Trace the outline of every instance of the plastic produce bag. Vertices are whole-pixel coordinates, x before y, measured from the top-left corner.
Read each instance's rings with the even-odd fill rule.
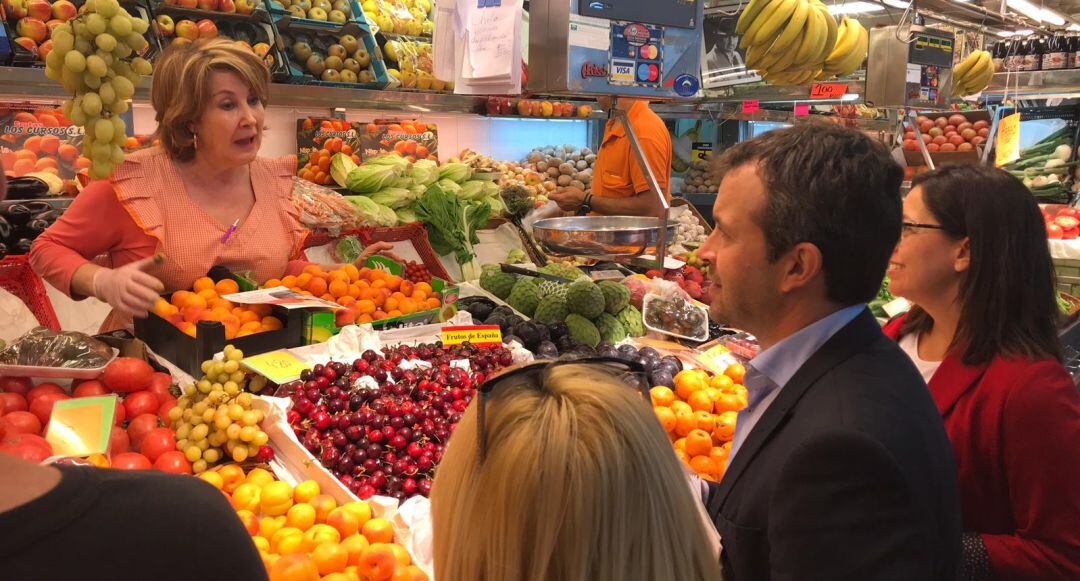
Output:
[[[113,351],[108,345],[85,334],[76,332],[55,332],[43,327],[37,327],[21,337],[0,352],[0,364],[11,365],[69,368],[74,369],[89,369],[103,367],[113,356]]]
[[[692,299],[676,284],[670,281],[650,280],[651,289],[645,294],[643,302],[643,316],[645,327],[656,332],[696,341],[708,340],[708,308]]]

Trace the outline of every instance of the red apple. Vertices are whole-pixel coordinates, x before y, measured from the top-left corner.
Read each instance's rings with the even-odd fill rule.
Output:
[[[949,121],[946,117],[942,116],[935,119],[934,122],[936,126],[943,128],[949,125]]]
[[[921,125],[925,122],[930,122],[930,119],[926,116],[922,115],[920,115],[916,117],[916,122]]]
[[[956,151],[957,147],[954,143],[945,143],[940,146],[940,152],[952,152]]]
[[[973,128],[977,130],[977,131],[983,128],[987,128],[989,127],[989,123],[988,122],[984,120],[979,120],[981,121],[977,121],[973,124]]]
[[[973,138],[970,142],[973,146],[977,146],[981,144],[987,140],[983,137],[981,136],[977,136]]]
[[[974,150],[974,146],[970,143],[965,142],[961,144],[957,145],[957,151],[972,151]]]
[[[16,26],[16,31],[19,36],[28,38],[32,40],[37,44],[42,42],[48,37],[48,30],[43,20],[31,17],[27,17],[20,20]]]
[[[927,133],[932,137],[942,136],[944,133],[943,129],[935,126],[930,129]]]
[[[921,137],[924,143],[928,144],[932,143],[932,138],[933,137],[926,133],[921,133]]]
[[[526,117],[530,115],[531,107],[528,102],[528,101],[524,99],[517,100],[516,109],[520,116],[526,116]]]
[[[59,20],[66,21],[76,16],[78,11],[74,4],[68,0],[58,0],[51,6],[51,13],[52,17]]]
[[[161,36],[172,37],[175,31],[175,24],[173,20],[169,15],[161,14],[156,17],[154,22]]]
[[[948,137],[948,142],[953,145],[956,146],[966,142],[963,136],[958,134],[954,134]]]
[[[941,146],[935,143],[931,143],[926,146],[928,151],[933,152],[939,151]]]
[[[957,126],[957,130],[962,133],[965,129],[972,128],[973,124],[969,122],[965,122],[958,125]]]
[[[585,118],[589,117],[592,113],[592,107],[588,105],[579,105],[577,109],[577,116],[581,118]]]
[[[988,138],[990,131],[991,130],[987,127],[981,127],[983,128],[978,128],[977,131],[978,136],[984,138]]]
[[[918,142],[914,139],[905,139],[903,142],[903,150],[915,151],[919,150]]]
[[[52,8],[48,1],[49,0],[28,0],[27,5],[27,17],[38,19],[43,22],[50,19],[52,16]]]
[[[960,134],[964,140],[969,141],[978,135],[977,131],[969,127],[962,130]]]
[[[197,7],[202,10],[211,11],[217,11],[219,7],[219,0],[197,0]]]
[[[931,121],[927,120],[919,123],[919,129],[921,133],[926,133],[936,125]]]
[[[949,124],[951,125],[947,125],[944,129],[944,134],[947,135],[951,133],[957,133],[958,131],[957,126],[953,125]]]
[[[200,31],[197,25],[190,20],[185,19],[176,23],[175,28],[175,36],[179,39],[185,39],[191,41],[198,39],[200,35]]]
[[[28,5],[27,0],[3,0],[3,6],[8,18],[8,22],[14,23],[18,20],[27,16]]]
[[[197,23],[198,33],[198,38],[203,39],[215,38],[219,34],[215,23],[208,19],[202,19]]]
[[[236,12],[240,14],[250,14],[255,10],[256,6],[254,0],[235,0]]]
[[[903,139],[906,140],[912,140],[916,139],[915,134],[913,131],[905,131]]]
[[[967,119],[963,115],[959,114],[954,114],[949,116],[947,120],[948,124],[955,125],[959,125],[967,121]]]
[[[225,13],[233,13],[237,11],[237,7],[233,0],[219,0],[219,11]]]

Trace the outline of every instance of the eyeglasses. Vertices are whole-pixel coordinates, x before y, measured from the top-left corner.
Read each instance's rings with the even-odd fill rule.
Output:
[[[543,389],[538,376],[546,370],[557,366],[571,364],[594,365],[601,367],[628,386],[639,391],[643,401],[650,402],[649,383],[644,367],[640,363],[613,357],[596,356],[574,359],[540,360],[514,367],[507,368],[498,374],[486,380],[478,389],[478,404],[477,435],[479,464],[483,463],[486,456],[486,427],[485,416],[487,402],[499,388],[518,383],[509,381],[513,378],[523,378],[531,375],[530,385],[537,389]]]
[[[902,222],[902,229],[901,233],[903,238],[910,235],[921,229],[925,229],[945,231],[944,225],[930,224],[910,222]]]

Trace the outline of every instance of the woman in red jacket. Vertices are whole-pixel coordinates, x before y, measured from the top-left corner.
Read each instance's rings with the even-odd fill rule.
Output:
[[[1052,268],[1040,211],[1027,188],[1014,177],[998,169],[973,165],[951,165],[917,177],[904,203],[903,234],[889,266],[890,291],[915,303],[910,312],[886,325],[885,332],[898,341],[922,373],[943,418],[957,460],[965,533],[964,579],[1080,579],[1080,394],[1062,365],[1056,324],[1058,320]]]

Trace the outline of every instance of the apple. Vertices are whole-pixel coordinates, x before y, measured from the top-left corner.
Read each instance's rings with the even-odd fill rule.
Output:
[[[552,103],[548,101],[541,101],[540,116],[547,117],[551,117],[553,113],[554,109]]]
[[[292,5],[289,9],[290,14],[295,18],[307,19],[307,15],[304,9],[297,5]]]
[[[53,32],[56,28],[65,23],[65,21],[58,19],[53,19],[49,20],[45,23],[48,33],[49,38],[51,38]]]
[[[912,140],[916,139],[915,133],[912,131],[906,131],[904,134],[903,139],[906,140]]]
[[[351,58],[346,58],[343,63],[346,71],[351,71],[354,75],[358,75],[361,69],[360,64],[355,59]]]
[[[915,151],[919,150],[918,142],[913,139],[905,139],[902,146],[904,150]]]
[[[972,151],[974,150],[974,146],[970,143],[965,142],[961,144],[957,145],[957,151]]]
[[[312,56],[312,50],[309,44],[303,41],[296,41],[292,47],[292,53],[298,62],[305,62]]]
[[[340,72],[344,67],[343,60],[339,56],[332,55],[325,57],[325,64],[326,68],[334,70]]]
[[[948,135],[951,133],[957,133],[958,131],[957,127],[953,125],[947,125],[944,129],[944,135]]]
[[[347,16],[343,12],[336,10],[331,10],[328,15],[328,21],[336,23],[344,24],[347,20]]]
[[[308,18],[319,21],[327,21],[328,17],[327,13],[324,9],[317,7],[312,7],[308,12]]]
[[[8,18],[8,22],[15,22],[18,20],[27,16],[28,4],[27,0],[3,0],[3,6]]]
[[[340,11],[347,15],[351,15],[351,8],[347,0],[335,0],[332,4],[332,9]]]
[[[516,109],[518,114],[525,117],[530,116],[531,108],[527,100],[523,99],[517,101],[516,105]]]
[[[294,1],[292,6],[298,6],[306,12],[312,8],[312,4],[310,0],[301,0],[298,2]]]
[[[977,128],[977,135],[980,137],[985,138],[983,139],[988,138],[990,131],[991,130],[987,127],[983,127],[981,128]]]
[[[208,19],[201,19],[196,25],[198,29],[198,38],[203,39],[216,38],[218,35],[217,25],[212,21]]]
[[[329,0],[313,0],[311,3],[312,7],[316,7],[320,8],[326,12],[332,11],[332,6]]]
[[[200,35],[200,30],[194,21],[183,19],[175,24],[175,36],[180,39],[185,39],[191,41],[198,39]]]
[[[323,71],[321,76],[321,80],[327,82],[341,82],[341,78],[340,73],[336,70],[332,68],[328,68]]]
[[[973,138],[970,142],[973,146],[977,146],[985,142],[986,138],[981,136],[977,136]]]
[[[957,146],[952,143],[945,143],[940,146],[940,152],[953,152],[957,150]]]
[[[355,36],[348,34],[340,36],[338,44],[344,47],[348,54],[353,54],[361,47],[358,40]]]
[[[977,131],[970,127],[962,130],[960,134],[965,141],[969,141],[978,135]]]
[[[942,128],[946,127],[950,123],[946,117],[942,116],[935,119],[934,122],[935,125]]]
[[[66,21],[76,16],[78,12],[76,6],[68,0],[57,0],[51,7],[51,13],[52,17],[59,20]]]
[[[927,144],[933,143],[932,142],[933,137],[926,133],[922,133],[921,136],[922,141]]]
[[[346,58],[348,53],[343,45],[339,44],[333,44],[328,47],[327,52],[327,56],[335,56],[341,59]]]
[[[192,42],[192,39],[188,38],[175,37],[171,40],[171,44],[180,46]]]
[[[44,62],[48,55],[51,51],[53,47],[53,43],[51,39],[49,39],[42,43],[38,48],[38,57],[40,61]]]
[[[919,123],[919,129],[921,133],[926,133],[935,126],[933,122],[928,120],[923,122]]]
[[[218,8],[220,12],[227,13],[234,13],[238,10],[234,1],[235,0],[220,0]]]
[[[953,145],[956,146],[966,142],[965,138],[959,134],[954,134],[948,137],[948,142]]]
[[[27,17],[20,20],[16,26],[16,31],[19,36],[28,38],[36,44],[43,42],[48,37],[48,30],[44,22],[39,19],[31,17]]]
[[[255,10],[256,6],[254,0],[235,0],[234,5],[235,3],[236,12],[239,14],[251,14]]]
[[[207,11],[217,11],[220,3],[219,0],[198,0],[196,5],[199,9]]]
[[[360,83],[374,83],[375,79],[374,74],[370,69],[366,69],[359,72],[358,78]]]
[[[936,137],[944,135],[943,129],[935,126],[930,129],[927,133],[932,137]]]
[[[926,145],[926,147],[928,151],[933,152],[939,151],[941,146],[936,143],[931,143]]]
[[[966,122],[968,120],[961,114],[953,114],[948,117],[948,124],[955,125],[957,126],[961,124]]]
[[[52,18],[52,8],[48,0],[28,0],[27,5],[27,17],[37,19],[43,22]]]
[[[543,107],[541,101],[533,101],[530,103],[531,111],[531,116],[535,117],[539,117],[543,116]]]
[[[925,122],[930,122],[930,119],[926,116],[922,115],[918,115],[915,122],[921,125]]]
[[[326,68],[326,65],[323,57],[317,54],[313,54],[306,61],[305,66],[309,73],[316,77],[320,77]]]
[[[156,17],[154,21],[158,31],[161,36],[170,37],[174,36],[175,28],[175,24],[173,20],[169,15],[161,14]]]
[[[945,137],[941,135],[940,135],[933,137],[932,142],[933,144],[942,145],[946,143],[948,143],[948,138]]]
[[[351,70],[346,69],[340,72],[340,82],[354,84],[358,82],[358,74]]]
[[[957,131],[962,133],[965,129],[972,128],[973,124],[965,121],[965,122],[958,125],[957,126]]]
[[[370,65],[371,61],[370,53],[364,48],[358,48],[353,54],[353,58],[357,61],[362,69],[366,68]]]
[[[988,122],[984,120],[979,120],[981,121],[977,121],[973,124],[973,128],[977,131],[984,128],[989,128],[989,124]]]

